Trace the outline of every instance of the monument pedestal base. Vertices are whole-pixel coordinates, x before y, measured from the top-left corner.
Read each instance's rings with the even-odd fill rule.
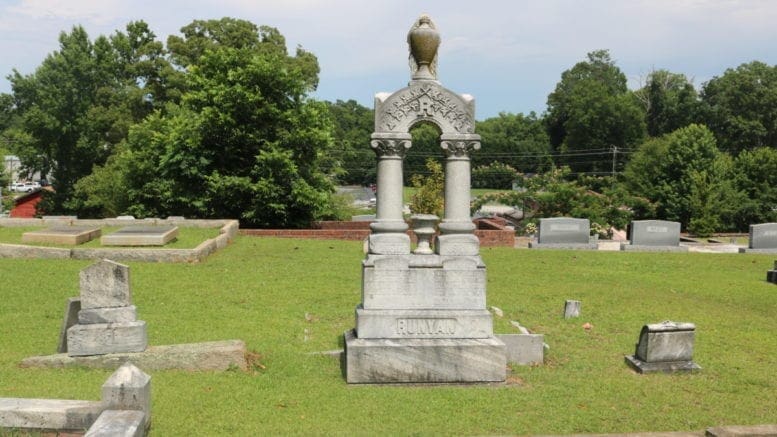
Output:
[[[506,378],[506,353],[505,344],[494,337],[482,339],[364,339],[356,338],[354,330],[345,331],[346,379],[348,383],[456,383],[503,382]]]
[[[134,321],[123,323],[105,323],[81,325],[77,324],[68,329],[67,338],[68,356],[75,356],[98,355],[112,353],[135,352],[143,352],[148,345],[145,321]]]
[[[691,360],[677,361],[651,362],[643,361],[633,355],[625,356],[625,360],[628,365],[636,371],[640,373],[647,373],[662,372],[666,373],[683,372],[689,372],[701,370],[700,366]]]
[[[688,247],[684,246],[669,246],[665,245],[661,246],[641,245],[637,245],[626,243],[621,243],[620,248],[621,251],[648,252],[688,252]]]
[[[598,243],[547,243],[529,242],[527,246],[531,249],[551,249],[574,250],[598,250]]]

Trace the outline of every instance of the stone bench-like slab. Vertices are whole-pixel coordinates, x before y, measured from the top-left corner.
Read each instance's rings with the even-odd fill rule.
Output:
[[[44,399],[8,398],[0,398],[0,428],[71,430],[85,430],[93,423],[104,409],[100,401]]]
[[[69,227],[56,227],[49,229],[25,232],[22,236],[22,243],[41,243],[71,245],[80,245],[101,236],[101,230],[97,228]]]
[[[85,437],[140,437],[146,435],[145,424],[145,415],[142,411],[122,410],[105,410],[98,418],[85,434]]]
[[[178,226],[126,226],[111,234],[101,237],[101,245],[106,246],[162,246],[175,239],[178,235]]]
[[[70,356],[66,353],[29,357],[22,360],[20,367],[40,367],[53,368],[82,367],[108,369],[116,368],[123,363],[129,361],[138,366],[150,371],[155,370],[222,371],[234,368],[245,370],[247,366],[245,355],[246,351],[245,343],[240,340],[228,340],[211,342],[156,346],[149,346],[144,352],[130,353],[111,353],[102,355],[82,356]]]

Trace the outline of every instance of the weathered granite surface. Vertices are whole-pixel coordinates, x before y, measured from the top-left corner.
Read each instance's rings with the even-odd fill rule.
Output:
[[[80,292],[82,309],[117,307],[131,306],[130,276],[129,267],[106,259],[93,264],[80,271]]]
[[[356,312],[356,331],[359,338],[490,338],[493,334],[492,315],[486,310],[447,310],[443,309],[427,310],[398,310],[387,309],[367,310],[357,307]]]
[[[124,227],[113,233],[101,237],[101,245],[108,246],[163,246],[177,237],[178,233],[178,226],[137,226],[133,225]]]
[[[661,323],[645,325],[641,331],[634,355],[625,357],[626,363],[640,373],[656,372],[660,371],[668,373],[680,371],[688,371],[699,370],[700,366],[692,361],[695,336],[695,324],[666,321]]]
[[[346,377],[348,383],[443,383],[466,382],[497,382],[504,381],[506,376],[506,357],[505,344],[494,337],[483,339],[362,339],[356,338],[352,330],[345,333]]]
[[[760,224],[752,224],[749,228],[749,249],[772,249],[777,250],[777,223],[762,223]]]
[[[708,437],[772,437],[777,436],[777,424],[762,424],[760,425],[746,425],[722,426],[707,428],[705,434]]]
[[[247,369],[245,343],[239,340],[220,341],[147,347],[145,351],[136,353],[113,353],[101,355],[83,356],[70,356],[65,353],[25,358],[20,364],[21,367],[38,367],[57,368],[80,367],[107,369],[114,369],[126,362],[131,362],[140,367],[149,371],[158,370],[217,371],[235,368],[243,370]]]
[[[105,410],[87,431],[84,437],[140,437],[146,435],[146,422],[145,415],[142,411],[122,410]]]
[[[148,417],[150,417],[151,407],[151,377],[130,362],[126,362],[115,371],[102,386],[101,391],[102,395],[101,399],[105,410],[133,410],[142,411]]]
[[[104,409],[100,401],[95,401],[47,399],[0,398],[0,428],[47,429],[80,430],[88,428],[97,418]]]
[[[507,362],[523,365],[535,365],[544,363],[544,334],[495,334],[496,338],[503,342],[506,346]]]
[[[593,242],[587,243],[541,243],[532,241],[528,243],[528,247],[532,249],[544,249],[567,250],[598,250],[598,243]]]
[[[590,236],[590,220],[584,219],[565,217],[555,217],[553,218],[546,218],[540,219],[538,239],[538,245],[549,244],[576,244],[585,245],[589,244]]]
[[[44,243],[70,245],[77,245],[82,244],[100,236],[102,231],[98,228],[72,227],[56,227],[44,230],[30,231],[22,234],[22,243]]]
[[[564,310],[564,318],[566,319],[579,317],[581,310],[581,302],[577,300],[566,300]]]
[[[66,302],[63,320],[60,330],[59,339],[57,350],[58,353],[63,353],[67,352],[67,330],[74,325],[78,323],[78,314],[81,309],[81,305],[80,298],[69,298]]]
[[[688,252],[689,248],[686,246],[672,246],[668,245],[664,246],[648,245],[638,245],[626,243],[620,243],[620,251],[647,252]]]
[[[102,308],[95,308],[81,309],[78,313],[78,323],[82,324],[119,323],[132,322],[136,321],[137,317],[137,311],[135,305],[130,305],[129,306]]]
[[[681,226],[679,222],[660,220],[640,220],[631,222],[631,235],[630,242],[632,246],[679,246]]]
[[[73,356],[81,356],[127,352],[142,352],[148,346],[148,342],[145,321],[134,321],[132,322],[85,324],[77,324],[68,329],[67,337],[68,355]]]

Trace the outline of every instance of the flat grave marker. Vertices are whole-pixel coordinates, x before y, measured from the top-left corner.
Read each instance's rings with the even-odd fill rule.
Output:
[[[173,240],[178,236],[178,226],[126,226],[111,234],[101,237],[101,244],[105,246],[163,246]]]
[[[753,250],[764,250],[768,252],[772,251],[777,252],[777,223],[762,223],[760,224],[752,224],[749,228],[749,244],[748,249]]]
[[[687,247],[680,245],[680,234],[681,226],[679,222],[659,220],[640,220],[631,222],[631,227],[630,244],[624,243],[621,244],[621,250],[626,251],[687,251]]]
[[[30,231],[22,234],[22,243],[41,243],[70,245],[79,245],[101,236],[101,232],[100,228],[84,227],[73,227],[68,226],[64,227],[55,227],[43,230]]]
[[[540,219],[539,226],[538,238],[537,242],[529,242],[529,248],[587,249],[596,250],[598,247],[597,243],[592,243],[590,237],[590,221],[587,219],[564,217],[557,217],[553,218],[546,218]]]

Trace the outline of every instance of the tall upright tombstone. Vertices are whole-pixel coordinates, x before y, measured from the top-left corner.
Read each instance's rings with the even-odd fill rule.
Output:
[[[375,98],[375,128],[370,144],[377,156],[377,211],[368,242],[368,253],[362,263],[362,302],[356,307],[356,328],[345,333],[346,378],[348,383],[490,382],[506,380],[506,353],[504,344],[493,335],[491,314],[486,310],[486,270],[479,253],[479,244],[469,212],[470,188],[470,152],[480,149],[480,136],[475,134],[474,99],[468,95],[458,95],[443,87],[437,79],[437,51],[441,38],[430,18],[422,14],[408,34],[412,78],[408,86],[393,93],[378,93]],[[446,154],[445,173],[445,209],[433,253],[412,253],[402,210],[403,157],[411,145],[410,128],[421,122],[433,123],[441,132],[441,147]]]
[[[749,228],[749,243],[748,248],[740,248],[740,253],[777,253],[777,223],[762,223],[760,224],[752,224]]]
[[[630,244],[622,243],[620,247],[622,251],[644,251],[675,252],[688,251],[688,247],[680,246],[680,238],[681,224],[678,222],[659,220],[640,220],[631,222]]]

